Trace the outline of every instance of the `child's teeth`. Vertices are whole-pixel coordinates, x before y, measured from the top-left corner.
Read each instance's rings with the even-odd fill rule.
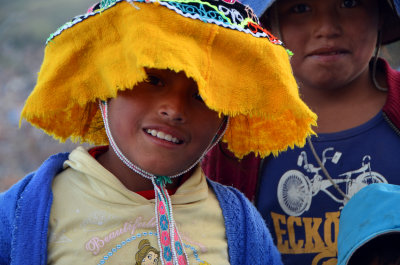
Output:
[[[147,129],[146,132],[158,138],[165,140],[170,141],[174,143],[179,143],[179,141],[176,137],[172,137],[171,135],[160,132],[155,130]]]
[[[165,135],[163,132],[158,132],[157,135],[158,138],[164,139]]]

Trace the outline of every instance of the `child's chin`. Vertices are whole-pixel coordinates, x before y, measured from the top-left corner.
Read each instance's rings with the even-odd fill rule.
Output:
[[[178,160],[172,161],[164,161],[164,163],[160,163],[158,158],[158,160],[156,161],[147,161],[144,163],[138,163],[137,165],[142,169],[151,174],[158,176],[173,176],[178,175],[185,171],[186,171],[191,167],[194,162],[191,163],[187,161],[183,162],[177,161]]]
[[[152,169],[151,167],[147,170],[146,171],[156,176],[174,176],[179,174],[183,172],[189,168],[189,166],[185,168],[180,169],[182,170],[177,171],[175,167],[175,170],[167,169],[161,169],[163,168],[156,169],[153,167]]]
[[[178,172],[174,171],[166,171],[162,170],[160,171],[147,171],[150,173],[156,176],[174,176],[178,174],[184,170]]]

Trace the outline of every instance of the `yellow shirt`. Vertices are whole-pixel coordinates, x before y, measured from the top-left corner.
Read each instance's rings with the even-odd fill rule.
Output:
[[[54,179],[52,187],[54,198],[51,210],[49,229],[48,264],[56,265],[99,264],[117,264],[121,265],[144,264],[161,264],[159,257],[159,247],[157,242],[154,199],[148,200],[140,195],[129,190],[111,173],[104,168],[82,147],[78,147],[70,155],[64,165],[66,169]],[[193,175],[178,188],[175,194],[171,196],[174,217],[186,251],[190,264],[229,264],[224,222],[221,209],[213,191],[209,189],[205,177],[200,168],[197,168]]]

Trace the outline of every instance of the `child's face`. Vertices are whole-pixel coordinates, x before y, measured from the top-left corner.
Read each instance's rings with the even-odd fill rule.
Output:
[[[296,79],[304,86],[321,89],[340,88],[349,84],[362,74],[368,72],[368,64],[372,56],[376,45],[379,22],[377,0],[278,0],[278,18],[281,36],[286,46],[294,52],[291,62]]]
[[[143,169],[155,175],[174,175],[186,169],[196,162],[211,142],[222,121],[218,114],[207,107],[198,95],[197,84],[191,79],[187,78],[184,72],[177,73],[167,70],[147,69],[148,80],[139,84],[132,89],[120,92],[116,98],[110,100],[109,107],[109,118],[110,128],[117,145],[128,159]]]

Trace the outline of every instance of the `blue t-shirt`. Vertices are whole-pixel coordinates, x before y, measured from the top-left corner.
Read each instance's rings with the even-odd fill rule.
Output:
[[[337,191],[322,171],[307,143],[304,148],[298,148],[282,153],[276,158],[269,158],[263,165],[258,199],[256,205],[265,219],[277,246],[281,253],[285,265],[295,264],[308,265],[306,264],[325,265],[336,264],[337,250],[336,250],[340,211],[347,201],[341,193]],[[400,138],[385,120],[381,112],[372,119],[359,127],[336,133],[322,134],[311,138],[317,154],[332,178],[345,195],[350,197],[366,185],[377,182],[386,182],[400,185]]]

